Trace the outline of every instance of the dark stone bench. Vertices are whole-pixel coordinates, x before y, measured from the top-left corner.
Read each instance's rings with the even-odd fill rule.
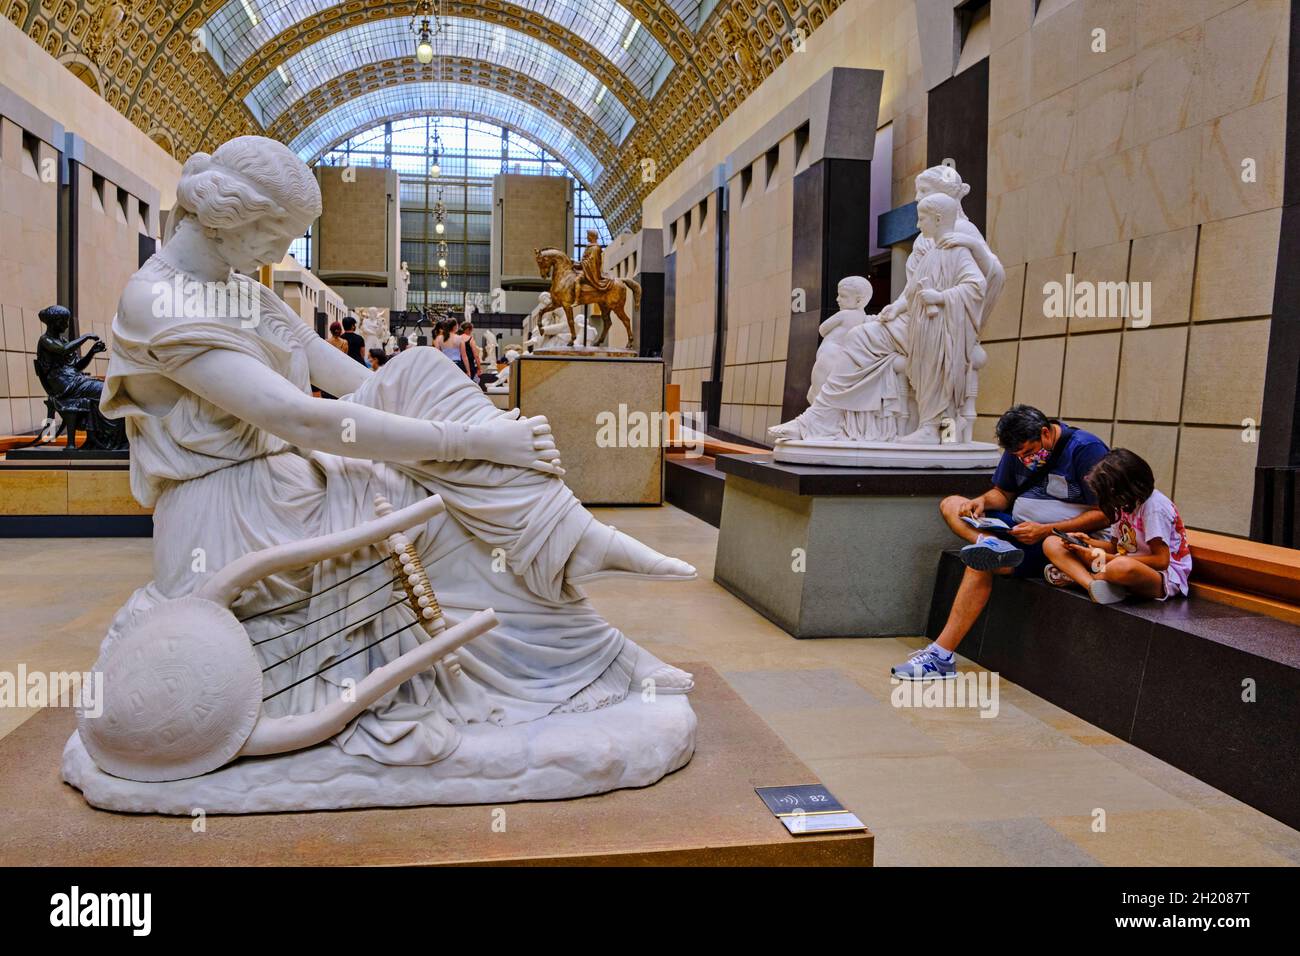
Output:
[[[960,655],[1295,828],[1300,829],[1300,628],[1283,621],[1195,597],[1165,602],[1137,602],[1095,606],[1081,590],[1052,588],[1042,581],[997,576],[989,603],[958,650]],[[932,639],[942,630],[964,569],[954,550],[941,554],[926,634]],[[1244,702],[1246,679],[1254,681],[1254,702]]]

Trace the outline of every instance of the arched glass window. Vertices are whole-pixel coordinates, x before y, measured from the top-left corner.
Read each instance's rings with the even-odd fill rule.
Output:
[[[570,177],[574,190],[574,228],[572,256],[581,258],[587,229],[595,229],[604,245],[610,241],[607,223],[584,186],[566,164],[518,132],[491,123],[460,117],[427,116],[387,122],[344,140],[322,154],[320,162],[329,165],[392,167],[400,176],[401,257],[412,273],[407,306],[412,309],[434,304],[463,305],[465,293],[490,293],[489,279],[493,176],[503,172]],[[290,252],[305,262],[306,240],[299,240]],[[445,267],[447,288],[440,287]],[[443,224],[443,233],[436,232],[439,217]],[[439,199],[443,207],[441,218],[436,211]],[[433,175],[436,152],[437,175]]]

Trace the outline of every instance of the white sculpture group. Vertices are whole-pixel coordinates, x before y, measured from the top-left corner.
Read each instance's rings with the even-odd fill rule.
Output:
[[[539,296],[538,303],[525,319],[523,331],[523,347],[535,352],[543,350],[571,348],[575,346],[575,337],[570,333],[568,322],[559,306],[555,305],[549,292],[541,292]],[[574,319],[574,325],[577,336],[576,343],[579,347],[588,346],[587,338],[595,339],[594,330],[590,332],[585,316],[579,312]]]
[[[610,575],[689,580],[695,571],[598,521],[572,496],[546,419],[499,411],[465,374],[434,348],[407,348],[374,373],[320,338],[266,288],[257,317],[158,310],[156,289],[175,280],[238,286],[263,263],[276,262],[321,212],[319,187],[308,168],[284,145],[263,137],[238,137],[185,163],[164,245],[129,281],[120,301],[102,403],[104,413],[128,423],[132,493],[154,514],[154,580],[136,591],[113,620],[95,668],[106,675],[102,717],[83,713],[64,751],[63,775],[96,806],[136,812],[238,812],[562,798],[653,782],[691,759],[696,721],[686,698],[692,677],[646,652],[605,621],[584,597],[582,584]],[[313,398],[313,384],[340,399]]]
[[[898,298],[872,317],[865,313],[872,286],[861,276],[848,277],[839,283],[839,311],[820,325],[822,340],[813,370],[808,409],[792,420],[770,428],[769,435],[775,440],[774,459],[785,462],[880,466],[967,467],[995,463],[996,447],[972,439],[979,371],[987,359],[978,337],[1005,280],[1002,266],[978,230],[964,214],[960,202],[970,190],[951,166],[936,166],[916,178],[917,216],[920,233],[907,260],[905,289]]]
[[[357,309],[355,316],[358,320],[358,330],[364,340],[367,349],[385,349],[392,335],[390,330],[388,310],[375,307]]]

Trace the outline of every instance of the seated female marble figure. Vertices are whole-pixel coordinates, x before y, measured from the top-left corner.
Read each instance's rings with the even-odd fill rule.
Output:
[[[185,162],[166,243],[130,280],[120,302],[103,402],[106,415],[125,418],[132,446],[131,483],[136,498],[155,509],[154,580],[133,594],[108,633],[110,642],[131,614],[193,591],[207,575],[252,550],[347,528],[372,517],[374,496],[381,493],[399,508],[436,492],[447,511],[413,533],[449,624],[490,605],[501,624],[458,652],[459,667],[440,664],[406,683],[334,738],[343,750],[389,764],[426,765],[449,755],[460,742],[459,725],[482,721],[510,724],[613,704],[650,679],[658,693],[686,692],[692,679],[638,647],[596,613],[577,586],[609,574],[688,580],[695,570],[595,520],[564,485],[560,457],[545,419],[502,412],[436,348],[408,348],[373,374],[316,335],[269,290],[234,272],[278,261],[321,211],[320,189],[308,168],[278,141],[243,136]],[[390,569],[374,565],[373,551],[265,579],[235,606],[265,664],[284,662],[266,672],[267,714],[305,714],[416,643],[415,631],[405,631],[344,662],[342,657],[403,626],[402,608],[390,607]],[[198,317],[165,293],[196,284],[224,305]],[[312,383],[341,399],[312,398]]]

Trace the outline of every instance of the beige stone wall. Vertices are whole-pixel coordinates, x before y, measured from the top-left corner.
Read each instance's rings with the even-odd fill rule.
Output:
[[[12,23],[0,17],[0,84],[125,166],[160,192],[162,210],[173,207],[181,165],[125,116],[106,102]]]
[[[122,287],[138,262],[138,232],[158,233],[160,208],[172,207],[181,165],[7,20],[0,19],[0,85],[13,97],[84,140],[91,147],[87,153],[104,155],[159,191],[162,200],[154,199],[148,226],[141,223],[139,198],[128,193],[124,211],[118,201],[116,184],[106,180],[107,205],[90,197],[91,172],[82,168],[79,252],[78,318],[81,333],[92,332],[109,342],[109,328]],[[39,427],[45,415],[44,394],[31,365],[41,328],[36,312],[57,301],[57,145],[29,135],[24,146],[24,131],[12,116],[0,116],[0,350],[0,435]],[[99,357],[86,372],[102,376],[108,359]]]
[[[0,117],[0,317],[3,331],[0,337],[4,365],[0,370],[0,434],[20,433],[38,425],[45,416],[43,390],[37,380],[31,363],[42,328],[36,313],[56,301],[57,216],[58,182],[42,176],[41,169],[50,169],[57,156],[49,144],[29,138],[24,144],[24,130],[8,119]]]
[[[503,235],[499,258],[493,254],[501,276],[520,276],[537,277],[538,270],[533,250],[550,247],[570,253],[570,180],[566,177],[517,174],[500,174],[494,178],[494,195],[502,201],[494,205],[494,217],[501,216],[501,223],[493,231],[493,236]]]
[[[912,178],[925,167],[926,102],[914,0],[847,0],[805,41],[805,52],[792,54],[678,166],[673,169],[643,203],[643,227],[667,226],[662,221],[664,212],[779,111],[833,66],[876,69],[884,71],[878,126],[894,123],[892,175],[896,205],[911,201]]]
[[[795,154],[795,136],[786,136],[776,147],[776,165],[770,169],[768,155],[759,156],[746,170],[738,170],[728,183],[730,241],[727,284],[727,333],[724,355],[723,387],[720,425],[723,430],[742,437],[765,442],[766,428],[779,423],[784,382],[791,307],[791,280]]]
[[[109,343],[112,323],[123,288],[139,267],[139,234],[150,234],[150,224],[142,219],[142,211],[152,219],[153,212],[142,206],[140,199],[107,178],[97,176],[91,169],[82,166],[77,169],[80,180],[78,185],[77,294],[77,319],[79,334],[94,333]],[[109,362],[106,353],[95,359],[87,369],[87,373],[103,376]]]
[[[1161,488],[1176,500],[1189,526],[1237,534],[1248,532],[1257,445],[1247,440],[1260,415],[1282,199],[1288,16],[1287,0],[1164,0],[1142,3],[1072,0],[1033,20],[1031,0],[993,0],[990,95],[988,237],[1007,269],[1007,286],[984,335],[990,360],[981,380],[979,436],[990,437],[995,417],[1013,401],[1030,402],[1148,458]],[[1045,283],[1066,281],[1151,283],[1149,327],[1122,318],[1050,317],[1045,310]],[[1095,29],[1105,29],[1106,52],[1092,52]],[[1254,164],[1255,182],[1243,181],[1246,160]]]
[[[318,178],[322,195],[322,212],[316,226],[318,257],[314,267],[318,272],[387,273],[390,268],[390,249],[388,195],[388,170],[381,168],[353,167],[318,167]]]
[[[667,226],[670,236],[667,252],[675,255],[675,343],[669,381],[681,385],[681,409],[684,414],[701,412],[701,382],[712,378],[711,370],[715,341],[716,315],[718,193],[712,192]]]

